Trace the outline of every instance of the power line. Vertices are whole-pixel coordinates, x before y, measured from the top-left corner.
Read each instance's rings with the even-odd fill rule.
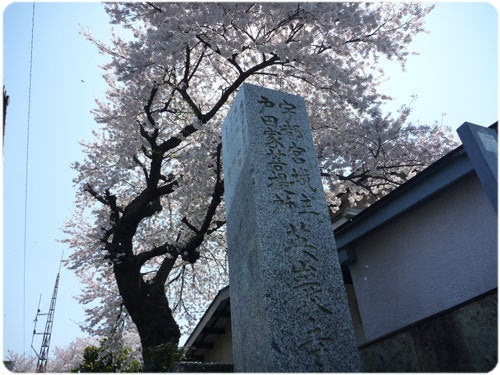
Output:
[[[27,114],[27,124],[26,147],[25,181],[24,218],[24,233],[23,256],[23,349],[25,354],[26,344],[26,259],[27,237],[27,218],[28,196],[29,159],[29,150],[30,128],[31,102],[32,76],[32,69],[34,37],[35,7],[35,4],[33,1],[32,10],[31,37],[30,50],[29,73],[28,105]]]

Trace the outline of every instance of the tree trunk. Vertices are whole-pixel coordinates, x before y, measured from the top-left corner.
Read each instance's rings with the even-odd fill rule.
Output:
[[[144,282],[138,266],[127,264],[115,264],[114,271],[119,290],[126,308],[137,328],[141,341],[144,365],[144,372],[151,372],[166,371],[177,358],[180,330],[174,318],[165,294],[164,285],[160,285]]]

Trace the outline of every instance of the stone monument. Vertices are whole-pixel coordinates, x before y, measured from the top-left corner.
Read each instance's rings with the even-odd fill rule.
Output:
[[[361,367],[340,266],[310,130],[304,100],[300,97],[244,83],[223,125],[223,154],[229,259],[230,289],[234,364],[236,372],[344,372],[361,371]]]

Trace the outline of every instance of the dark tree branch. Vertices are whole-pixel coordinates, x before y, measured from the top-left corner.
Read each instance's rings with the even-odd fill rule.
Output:
[[[191,108],[195,114],[197,118],[204,122],[207,122],[205,121],[204,120],[205,116],[203,114],[201,110],[196,104],[191,97],[187,92],[187,85],[182,85],[181,87],[177,87],[176,90],[180,93],[182,97]],[[184,133],[184,129],[188,128],[186,126],[180,133]],[[191,133],[186,135],[186,136],[191,134]]]
[[[195,37],[207,48],[208,48],[214,52],[218,55],[222,57],[232,65],[237,70],[240,75],[244,73],[244,72],[241,67],[236,61],[236,57],[250,47],[244,45],[239,53],[235,53],[229,58],[222,56],[222,53],[218,47],[213,47],[211,43],[210,43],[206,40],[202,38],[202,34],[199,34]]]
[[[249,77],[255,73],[279,62],[279,56],[273,55],[270,59],[263,61],[244,72],[233,82],[233,84],[226,89],[221,96],[218,101],[211,110],[205,116],[205,122],[212,118],[224,104],[228,99],[232,93],[236,91],[243,82]]]
[[[148,171],[144,164],[138,159],[137,155],[134,155],[133,159],[141,168],[144,174],[146,182],[150,180],[149,179]]]
[[[207,234],[209,235],[216,231],[226,224],[226,221],[224,220],[220,221],[217,221],[213,222],[214,226],[208,230],[207,229]]]
[[[173,181],[157,188],[147,188],[143,191],[127,205],[123,211],[123,214],[116,228],[115,234],[118,234],[118,237],[126,239],[130,241],[134,236],[138,226],[141,221],[146,218],[149,217],[162,210],[162,207],[159,198],[163,195],[171,193],[177,185],[177,181]]]
[[[144,128],[142,124],[140,130],[142,136],[148,140],[152,147],[156,147],[156,139],[158,135],[159,131],[156,125],[156,122],[152,115],[152,109],[153,102],[159,89],[158,86],[154,86],[151,90],[150,96],[144,108],[147,119],[154,128],[152,135],[147,132]]]
[[[107,200],[95,191],[90,184],[87,183],[84,187],[84,191],[87,192],[98,201],[103,204],[107,206],[111,205],[110,204]]]
[[[169,99],[164,103],[163,107],[155,111],[153,111],[153,113],[158,112],[158,113],[167,112],[174,114],[178,113],[176,109],[169,109],[171,103],[173,99],[176,89],[174,87],[171,92],[169,96]]]
[[[103,227],[101,227],[101,229],[103,232],[102,238],[100,240],[103,244],[104,242],[104,249],[110,251],[111,249],[111,244],[109,241],[109,237],[113,234],[114,230],[114,226],[109,229],[107,229]]]
[[[363,36],[353,38],[344,42],[344,44],[354,43],[359,42],[368,42],[370,38],[374,36],[388,23],[394,20],[395,19],[391,18],[389,19],[378,26],[370,33]],[[391,33],[402,28],[403,28],[408,25],[411,21],[411,19],[408,20],[398,25],[391,29],[385,31],[388,33]]]
[[[224,186],[222,176],[222,164],[221,157],[222,145],[220,142],[217,148],[216,163],[216,181],[209,206],[208,207],[202,224],[195,236],[191,238],[184,248],[178,252],[180,252],[183,260],[193,263],[199,258],[199,252],[197,251],[198,247],[202,244],[206,234],[208,233],[210,225],[216,212],[218,206],[222,200],[222,198],[224,191]]]
[[[167,179],[167,183],[164,185],[158,187],[157,190],[157,196],[158,198],[162,196],[167,195],[173,192],[178,185],[178,180],[172,181],[173,177],[174,179],[173,175],[169,175]],[[168,182],[171,181],[173,182]]]
[[[205,56],[205,51],[202,51],[202,52],[198,58],[197,61],[194,66],[188,78],[188,81],[191,80],[194,75],[198,69],[201,62]]]
[[[159,12],[163,12],[163,9],[160,8],[155,5],[155,3],[151,2],[147,2],[145,3],[154,9]]]
[[[141,266],[149,260],[155,257],[164,255],[168,253],[174,258],[176,258],[178,254],[177,250],[175,246],[168,243],[162,245],[154,248],[148,251],[138,254],[135,256],[137,264]]]
[[[208,113],[203,114],[198,106],[194,102],[187,92],[186,88],[180,87],[176,87],[175,90],[179,92],[183,98],[193,111],[202,124],[204,124],[214,117],[221,107],[226,103],[229,98],[248,77],[272,65],[280,64],[284,65],[288,63],[287,61],[280,62],[279,56],[273,54],[270,58],[265,60],[240,74],[236,80],[224,91],[219,99]],[[186,126],[176,135],[171,137],[161,144],[159,147],[160,152],[164,153],[176,147],[186,138],[198,130],[199,129],[191,124]]]
[[[296,25],[291,27],[292,29],[292,30],[289,36],[285,42],[287,44],[288,44],[297,40],[294,39],[297,34],[303,29],[304,25],[305,24],[298,24]]]
[[[152,157],[152,155],[151,151],[150,151],[143,145],[141,145],[141,149],[144,155],[149,159],[153,158]]]
[[[175,311],[182,302],[183,305],[183,300],[182,296],[183,294],[185,281],[184,276],[185,270],[185,266],[183,266],[179,272],[179,273],[176,278],[181,280],[181,284],[179,292],[179,299],[177,302],[174,306],[172,310]]]
[[[190,63],[190,57],[191,51],[188,45],[186,44],[185,48],[186,52],[185,65],[184,72],[184,76],[182,82],[185,86],[184,89],[187,89],[189,84]]]
[[[119,214],[120,210],[116,202],[116,196],[110,193],[109,189],[106,189],[105,194],[106,199],[109,203],[109,208],[110,206],[111,211],[110,215],[111,223],[117,223],[120,218]]]
[[[162,262],[153,280],[153,283],[159,285],[164,285],[178,257],[177,253],[175,256],[169,257],[165,257]]]
[[[179,271],[175,277],[169,280],[168,285],[172,284],[173,283],[180,279],[180,278],[184,273],[183,271],[185,267],[185,265],[184,264],[179,267]],[[173,266],[172,268],[174,268]]]
[[[117,204],[116,200],[116,196],[110,193],[109,189],[106,189],[104,197],[95,191],[89,183],[87,183],[84,188],[84,191],[89,193],[95,199],[106,206],[110,207],[111,211],[111,218],[112,222],[117,222],[119,219],[119,213],[123,211]]]
[[[197,234],[199,233],[199,230],[192,225],[185,216],[181,220],[187,227]]]

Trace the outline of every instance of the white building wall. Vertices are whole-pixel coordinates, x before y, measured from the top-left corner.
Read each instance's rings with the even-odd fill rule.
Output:
[[[213,344],[213,348],[207,351],[204,356],[203,360],[205,362],[226,363],[231,364],[233,363],[232,340],[231,322],[228,318],[224,327],[225,333],[217,338]]]
[[[477,177],[474,173],[397,218],[373,231],[354,243],[357,260],[350,268],[366,340],[370,341],[444,310],[448,309],[497,287],[497,218]]]

